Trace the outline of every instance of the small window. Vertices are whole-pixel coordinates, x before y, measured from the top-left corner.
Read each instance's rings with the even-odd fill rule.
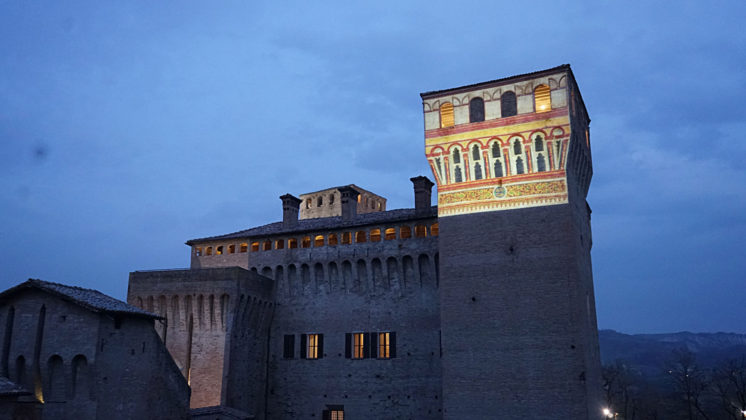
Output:
[[[387,240],[395,240],[396,238],[396,229],[392,227],[393,228],[386,228],[384,234],[384,239]]]
[[[391,357],[390,348],[390,332],[379,332],[378,335],[378,346],[377,357],[380,359],[388,359]]]
[[[288,239],[288,248],[291,249],[295,249],[298,247],[298,243],[296,238],[292,238]]]
[[[370,241],[373,242],[379,242],[381,239],[381,233],[380,229],[372,229],[370,232]]]
[[[457,166],[455,169],[455,174],[454,176],[455,182],[462,182],[463,180],[461,168]]]
[[[497,141],[493,143],[491,147],[492,157],[495,158],[499,158],[501,155],[499,141],[498,143]]]
[[[223,246],[220,246],[216,247],[216,255],[222,255],[223,253],[224,246],[223,248]]]
[[[344,420],[344,406],[340,405],[327,405],[327,409],[323,411],[322,416],[322,420]]]
[[[283,352],[283,359],[290,359],[294,358],[295,335],[284,335]]]
[[[502,94],[501,99],[501,116],[506,117],[513,116],[517,114],[517,108],[516,97],[515,92],[509,91]]]
[[[366,333],[353,333],[353,350],[352,359],[361,359],[365,358],[366,353],[365,352],[366,348],[365,337]]]
[[[524,170],[523,161],[519,156],[516,160],[516,173],[519,174],[524,174]]]
[[[311,207],[311,200],[312,199],[308,198],[305,203],[306,209],[310,209]]]
[[[241,253],[245,253],[248,252],[248,243],[241,243],[240,246],[240,251]]]
[[[535,109],[536,112],[546,112],[551,110],[551,101],[550,88],[546,85],[543,84],[536,87],[534,91]]]
[[[521,142],[517,139],[516,139],[513,144],[514,153],[515,155],[519,155],[522,154],[522,149]]]
[[[252,242],[251,245],[251,252],[255,252],[259,251],[259,242]]]
[[[367,236],[365,231],[360,231],[356,232],[355,242],[358,243],[362,243],[366,242],[367,238],[365,237]]]
[[[334,194],[330,194],[329,197],[329,204],[330,206],[334,204],[335,199],[335,195]]]
[[[544,144],[543,139],[541,135],[537,135],[534,139],[534,148],[536,152],[540,152],[544,151]]]
[[[401,226],[400,229],[400,239],[408,239],[412,237],[411,228],[408,226]]]
[[[311,244],[311,240],[310,236],[306,236],[302,238],[301,247],[304,248],[310,248]]]
[[[440,109],[441,127],[442,128],[454,126],[455,122],[454,121],[454,109],[452,103],[446,102],[441,105]]]
[[[481,166],[478,162],[474,164],[474,180],[481,180],[482,178],[482,170]]]
[[[202,247],[195,247],[195,256],[202,256]]]
[[[504,177],[502,164],[499,159],[496,159],[494,163],[494,177]]]
[[[324,236],[322,235],[316,235],[314,239],[314,247],[320,247],[324,246],[325,242]]]
[[[438,223],[434,223],[431,227],[430,232],[431,232],[431,236],[438,236],[439,234],[439,225]]]
[[[208,247],[206,247],[205,255],[206,254],[208,256],[212,255],[213,248],[210,246]]]
[[[458,148],[454,148],[453,153],[453,163],[456,164],[460,163],[460,152]]]
[[[323,334],[302,334],[301,337],[301,346],[302,352],[301,356],[305,359],[319,359],[323,357]]]
[[[479,146],[475,144],[472,148],[472,158],[474,161],[478,161],[481,160],[480,152],[480,148]]]
[[[317,207],[321,207],[323,204],[323,198],[324,197],[320,196],[317,199]]]
[[[235,244],[233,244],[228,246],[228,254],[234,254],[236,249],[236,248]]]
[[[285,242],[284,239],[277,239],[275,243],[275,249],[284,249]]]
[[[263,251],[268,251],[272,249],[272,241],[270,240],[265,240],[262,247]]]
[[[420,238],[428,236],[427,235],[427,229],[425,225],[423,225],[419,224],[415,226],[415,236]]]
[[[542,153],[537,156],[537,171],[540,172],[546,171],[546,162],[544,157]]]
[[[342,235],[342,244],[351,244],[352,235],[351,232],[343,232]]]
[[[333,246],[339,245],[338,244],[338,238],[336,234],[333,233],[328,235],[328,245]]]
[[[469,108],[470,122],[480,122],[485,120],[484,100],[480,97],[472,99],[469,103]]]

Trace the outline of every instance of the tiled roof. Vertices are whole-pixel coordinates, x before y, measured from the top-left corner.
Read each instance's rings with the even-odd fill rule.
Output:
[[[14,396],[31,395],[32,393],[21,386],[11,381],[7,377],[0,376],[0,396]]]
[[[187,246],[200,242],[218,240],[255,237],[333,229],[339,229],[367,225],[398,222],[402,221],[437,217],[437,206],[432,206],[429,212],[424,214],[416,214],[415,209],[399,209],[382,212],[359,214],[353,219],[348,221],[343,221],[341,216],[297,220],[298,224],[291,227],[284,226],[283,222],[277,222],[236,232],[223,235],[193,239],[186,242]]]
[[[152,318],[160,318],[159,316],[143,310],[111,297],[95,290],[61,284],[35,279],[29,279],[29,280],[5,291],[0,294],[0,298],[8,296],[20,290],[28,288],[36,288],[51,293],[94,312],[100,312]]]

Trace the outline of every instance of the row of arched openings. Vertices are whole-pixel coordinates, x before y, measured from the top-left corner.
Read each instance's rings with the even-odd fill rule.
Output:
[[[546,84],[541,84],[534,89],[534,112],[545,112],[551,110],[551,94],[550,89]],[[500,96],[501,117],[503,118],[517,115],[517,99],[516,94],[512,91],[507,91]],[[485,121],[485,106],[484,99],[480,97],[474,97],[469,102],[469,123]],[[453,104],[449,102],[444,102],[440,107],[441,128],[455,126],[454,108]]]
[[[23,355],[19,355],[15,361],[13,380],[18,384],[33,389],[29,384],[33,381],[41,380],[42,392],[36,395],[43,402],[61,402],[71,399],[90,398],[88,358],[81,354],[74,356],[67,370],[61,355],[54,355],[50,356],[46,364],[46,371],[39,371],[40,378],[35,378],[26,359]]]

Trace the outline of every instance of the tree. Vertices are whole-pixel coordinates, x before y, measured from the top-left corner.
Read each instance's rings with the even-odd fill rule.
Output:
[[[709,388],[710,384],[706,374],[699,366],[696,361],[696,356],[687,349],[683,348],[678,350],[674,350],[671,358],[666,364],[666,370],[669,378],[673,386],[675,396],[684,402],[688,420],[698,419],[700,415],[703,419],[710,420],[703,407],[703,401]]]
[[[713,381],[713,387],[716,393],[720,398],[722,408],[731,419],[743,419],[743,410],[746,410],[746,355],[740,359],[732,359],[725,362],[718,368],[716,369]]]

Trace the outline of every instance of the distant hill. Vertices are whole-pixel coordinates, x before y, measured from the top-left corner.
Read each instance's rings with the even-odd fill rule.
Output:
[[[674,350],[684,348],[695,354],[701,367],[710,368],[719,365],[722,361],[735,358],[746,357],[746,334],[726,333],[696,333],[684,332],[664,334],[636,334],[632,335],[620,333],[613,330],[599,330],[599,336],[602,364],[613,364],[617,360],[622,360],[646,376],[654,376],[659,375],[666,361],[670,359]]]

